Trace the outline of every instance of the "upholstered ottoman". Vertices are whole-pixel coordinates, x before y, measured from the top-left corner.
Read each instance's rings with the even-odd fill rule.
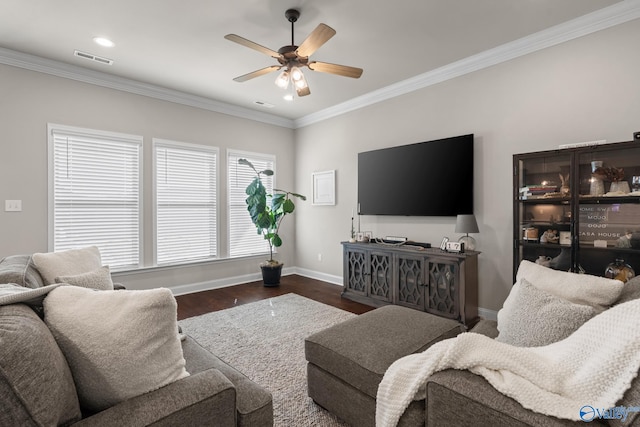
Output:
[[[422,351],[438,341],[454,337],[464,331],[464,327],[458,322],[416,310],[394,305],[389,305],[374,310],[309,336],[305,341],[305,355],[308,362],[307,369],[308,394],[315,402],[343,420],[355,426],[374,426],[377,388],[387,368],[396,360],[404,356]],[[423,401],[413,401],[400,421],[400,425],[425,425],[425,406]]]

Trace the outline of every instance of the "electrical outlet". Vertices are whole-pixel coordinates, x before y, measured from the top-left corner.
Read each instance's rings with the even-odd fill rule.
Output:
[[[322,253],[318,253],[318,261],[321,262],[322,262]]]
[[[5,200],[5,211],[8,212],[18,212],[22,211],[22,201],[20,200]]]

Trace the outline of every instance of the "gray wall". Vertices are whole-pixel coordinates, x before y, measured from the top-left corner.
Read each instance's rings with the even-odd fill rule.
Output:
[[[557,148],[559,144],[605,139],[611,142],[631,140],[633,131],[640,130],[640,58],[636,53],[640,40],[638,21],[628,23],[374,105],[296,130],[297,183],[310,194],[311,172],[336,169],[337,206],[301,206],[297,219],[297,266],[339,280],[342,274],[341,247],[339,242],[349,239],[351,210],[356,208],[357,184],[357,152],[471,133],[475,133],[475,211],[481,232],[473,237],[478,241],[480,278],[479,306],[489,310],[499,310],[512,284],[512,154]],[[432,218],[384,217],[363,216],[360,229],[372,231],[375,236],[396,235],[438,244],[444,236],[457,239],[460,235],[454,233],[455,218],[443,217]],[[456,168],[456,158],[451,158],[451,167]]]
[[[278,127],[6,66],[0,66],[0,128],[4,139],[0,142],[0,199],[23,199],[23,213],[0,212],[0,256],[47,250],[47,153],[46,126],[47,122],[144,135],[144,159],[150,159],[151,137],[219,146],[222,159],[227,148],[276,153],[278,160],[278,184],[311,196],[311,172],[336,169],[337,199],[336,206],[313,206],[309,203],[298,204],[295,220],[285,224],[287,239],[279,257],[289,266],[297,266],[302,273],[340,283],[342,266],[340,242],[349,238],[351,210],[356,208],[357,152],[469,133],[475,133],[475,209],[480,228],[477,238],[480,252],[480,306],[490,311],[499,309],[512,284],[512,240],[511,161],[514,153],[556,148],[559,144],[600,139],[624,141],[640,128],[640,59],[636,52],[640,40],[640,29],[635,20],[570,42],[293,131]],[[191,290],[227,284],[255,275],[258,259],[219,261],[191,267],[154,269],[116,276],[134,290],[160,286],[192,285]],[[416,240],[437,243],[445,236],[456,238],[453,218],[361,217],[361,230],[370,230],[376,235],[404,235]],[[147,160],[145,172],[145,245],[151,245],[151,171]],[[226,215],[222,197],[220,215]],[[223,178],[221,194],[227,194]],[[225,177],[224,161],[220,177]]]
[[[277,184],[283,188],[294,188],[294,131],[289,129],[96,86],[0,64],[0,128],[2,132],[0,155],[0,258],[6,255],[47,251],[47,123],[52,123],[139,135],[144,137],[143,150],[144,168],[144,245],[150,249],[145,252],[145,265],[152,263],[152,210],[151,147],[152,137],[220,147],[219,180],[220,252],[224,254],[227,240],[226,217],[226,148],[277,154]],[[235,281],[260,272],[256,265],[266,257],[258,257],[242,260],[219,261],[190,267],[153,269],[124,275],[117,274],[116,279],[135,289],[193,284],[195,288],[227,284],[232,277]],[[285,244],[277,257],[288,266],[295,266],[295,221],[284,221]],[[22,199],[23,212],[4,212],[5,199]]]

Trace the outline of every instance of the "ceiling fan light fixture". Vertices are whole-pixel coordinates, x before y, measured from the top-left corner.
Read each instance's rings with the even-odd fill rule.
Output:
[[[292,80],[296,89],[303,89],[308,87],[308,85],[306,79],[304,75],[300,69],[296,67],[293,67],[291,73]]]
[[[289,71],[285,70],[276,78],[275,83],[279,88],[285,89],[288,87],[290,76]]]
[[[292,67],[291,70],[291,77],[294,82],[296,82],[302,79],[304,79],[304,77],[301,70],[297,67]]]

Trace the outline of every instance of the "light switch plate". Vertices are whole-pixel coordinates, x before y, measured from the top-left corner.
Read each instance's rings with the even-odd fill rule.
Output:
[[[5,200],[5,211],[8,212],[18,212],[22,211],[22,201],[20,200]]]

